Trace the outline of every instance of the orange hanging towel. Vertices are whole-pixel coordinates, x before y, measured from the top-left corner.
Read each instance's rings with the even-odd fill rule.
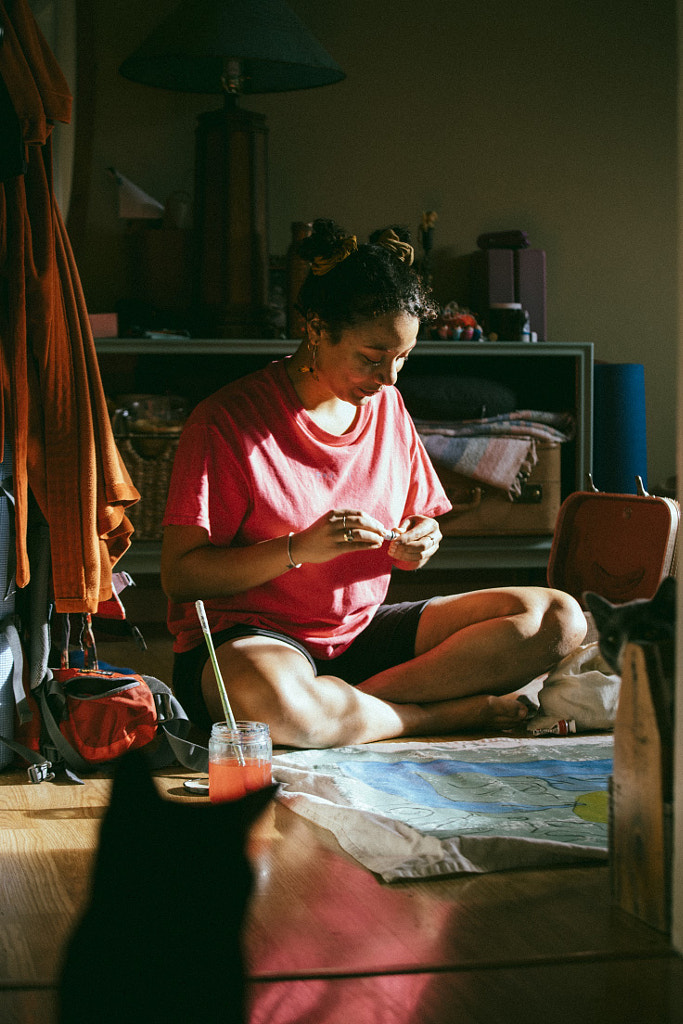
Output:
[[[14,455],[17,549],[17,586],[24,587],[31,579],[27,547],[28,496],[31,490],[50,528],[54,594],[57,612],[96,611],[100,601],[111,597],[111,569],[129,546],[132,526],[124,511],[139,499],[114,442],[80,279],[62,217],[53,193],[51,135],[53,123],[70,121],[71,99],[68,85],[25,0],[0,0],[0,75],[19,120],[25,147],[26,173],[0,181],[0,378],[2,385],[0,428],[10,431]]]

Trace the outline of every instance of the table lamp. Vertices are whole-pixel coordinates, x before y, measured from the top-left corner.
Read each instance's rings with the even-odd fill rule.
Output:
[[[239,95],[312,88],[340,81],[346,76],[283,0],[184,0],[119,68],[120,75],[140,83],[176,91],[224,95],[224,107],[199,115],[196,132],[193,284],[194,330],[203,336],[256,338],[265,335],[268,285],[267,169],[267,130],[265,116],[239,107]]]

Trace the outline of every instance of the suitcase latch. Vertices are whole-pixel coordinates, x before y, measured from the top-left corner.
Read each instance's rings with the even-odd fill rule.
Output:
[[[521,493],[513,498],[514,503],[525,504],[540,504],[543,500],[543,488],[542,484],[534,483],[532,484],[526,483],[521,486]]]

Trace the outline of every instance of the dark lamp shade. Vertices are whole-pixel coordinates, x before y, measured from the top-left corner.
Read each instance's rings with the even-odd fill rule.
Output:
[[[239,60],[242,78],[240,92],[246,94],[275,92],[311,88],[334,83],[345,78],[344,73],[283,0],[186,0],[165,19],[133,54],[123,62],[119,70],[121,75],[139,83],[182,92],[219,94],[225,91],[221,81],[227,60]]]

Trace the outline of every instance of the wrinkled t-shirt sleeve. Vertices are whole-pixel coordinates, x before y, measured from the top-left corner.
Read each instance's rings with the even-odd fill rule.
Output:
[[[227,544],[235,535],[249,507],[250,499],[250,487],[238,457],[215,427],[200,423],[189,423],[184,430],[175,456],[164,517],[162,525],[178,525],[199,526],[206,530],[214,543]]]

